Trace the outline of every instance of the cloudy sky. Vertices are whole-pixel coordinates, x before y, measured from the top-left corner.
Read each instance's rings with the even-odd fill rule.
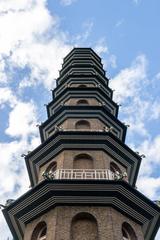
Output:
[[[159,25],[160,19],[160,0],[154,0],[150,1],[140,0],[45,0],[0,0],[0,162],[1,166],[0,177],[0,203],[4,204],[7,198],[16,198],[29,189],[29,182],[24,161],[21,154],[33,149],[40,143],[38,130],[36,125],[46,120],[45,104],[51,101],[51,91],[55,86],[55,80],[61,67],[64,56],[75,46],[84,47],[91,47],[102,57],[104,66],[110,81],[110,88],[115,89],[114,100],[122,105],[120,109],[119,118],[129,125],[126,143],[132,148],[147,156],[142,163],[137,184],[139,190],[153,200],[160,199],[160,94],[160,29]],[[2,240],[12,239],[2,215],[0,215],[0,231]],[[160,232],[157,236],[156,240],[160,240]]]

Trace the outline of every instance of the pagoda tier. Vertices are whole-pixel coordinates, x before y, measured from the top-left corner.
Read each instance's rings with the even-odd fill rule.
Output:
[[[105,169],[105,164],[108,158],[114,159],[117,163],[123,164],[122,165],[127,172],[128,176],[128,180],[130,184],[134,186],[137,178],[138,173],[141,160],[141,157],[129,148],[110,132],[100,131],[82,131],[72,130],[67,130],[57,131],[49,138],[42,144],[33,151],[26,156],[26,163],[31,183],[32,187],[33,186],[38,183],[41,178],[42,173],[45,169],[46,164],[56,157],[62,159],[57,162],[57,164],[59,163],[62,168],[72,168],[72,162],[68,160],[66,156],[61,154],[65,150],[73,151],[74,150],[80,150],[82,149],[86,151],[100,151],[105,152],[105,156],[104,156],[100,167]],[[97,158],[95,160],[99,166],[101,159]]]
[[[10,226],[14,239],[22,240],[24,235],[26,225],[35,219],[57,207],[61,207],[62,211],[59,214],[62,222],[64,211],[63,206],[75,207],[80,206],[82,207],[82,211],[84,211],[86,206],[92,206],[92,208],[100,207],[105,212],[107,208],[111,207],[117,211],[131,219],[142,227],[145,240],[153,240],[160,224],[160,209],[155,204],[124,181],[100,180],[97,182],[94,180],[45,180],[14,202],[13,204],[3,211],[5,217]],[[62,240],[64,235],[59,233]],[[117,225],[116,221],[112,223]],[[61,228],[59,232],[63,232]],[[53,210],[51,214],[54,214]]]
[[[107,92],[103,90],[104,89],[99,86],[90,86],[86,88],[84,88],[80,83],[80,87],[77,88],[76,86],[68,86],[64,88],[63,89],[47,106],[48,117],[50,117],[55,111],[61,107],[61,105],[68,104],[69,100],[72,99],[74,100],[82,98],[82,99],[87,97],[88,100],[92,100],[92,102],[94,98],[94,104],[97,105],[105,105],[109,112],[110,112],[116,117],[117,117],[118,111],[118,105],[114,102],[111,99],[107,94]]]
[[[60,107],[49,119],[39,126],[40,131],[41,141],[43,142],[49,138],[55,132],[55,128],[58,126],[63,129],[69,130],[70,129],[74,131],[75,127],[73,123],[73,119],[95,119],[98,123],[99,121],[99,126],[91,127],[91,131],[97,130],[101,131],[105,131],[105,129],[110,128],[112,128],[112,133],[123,142],[125,141],[126,131],[126,126],[111,114],[105,106],[93,106],[85,105],[81,104],[83,105],[71,105],[73,106],[65,105]]]

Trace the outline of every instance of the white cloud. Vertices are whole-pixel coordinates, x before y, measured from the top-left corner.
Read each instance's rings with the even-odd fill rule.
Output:
[[[0,8],[0,12],[4,13],[4,12],[8,11],[27,10],[25,9],[32,7],[30,6],[34,6],[32,5],[38,1],[34,0],[1,0]]]
[[[37,133],[36,125],[37,121],[36,114],[36,109],[33,103],[32,102],[26,103],[22,102],[18,102],[9,115],[9,125],[5,132],[9,135],[13,137],[21,137],[26,136],[30,134]]]
[[[102,38],[98,40],[94,48],[94,49],[98,55],[100,55],[104,53],[108,53],[108,48],[105,38]]]
[[[111,88],[116,90],[114,94],[114,99],[115,97],[116,101],[123,103],[126,99],[126,98],[133,97],[138,95],[142,85],[147,81],[146,78],[146,74],[147,60],[145,56],[146,55],[139,55],[134,61],[131,66],[131,67],[121,70],[119,74],[114,77],[110,82],[110,86]]]
[[[108,59],[107,62],[107,67],[109,64],[112,68],[116,68],[117,66],[117,59],[115,55],[113,54],[111,54]]]
[[[76,47],[80,47],[80,46],[84,47],[85,42],[87,41],[92,31],[94,24],[94,22],[93,21],[89,19],[90,20],[85,20],[87,21],[83,22],[82,27],[82,33],[76,35],[72,37],[71,42],[73,42],[73,45]]]
[[[108,47],[107,43],[105,38],[100,38],[102,39],[99,39],[96,43],[94,47],[94,51],[99,55],[101,56],[105,55],[105,58],[101,59],[103,60],[103,64],[105,69],[108,69],[109,66],[113,67],[111,68],[116,68],[117,66],[116,60],[117,60],[115,55],[110,53]]]
[[[7,75],[5,71],[5,63],[4,59],[0,56],[0,83],[3,84],[1,83],[6,83],[7,81]]]
[[[18,10],[14,12],[10,11],[9,11],[2,15],[0,15],[0,26],[1,30],[0,35],[0,53],[6,54],[9,55],[11,50],[13,52],[18,48],[19,48],[25,43],[31,44],[31,43],[34,39],[42,34],[47,31],[50,27],[56,23],[55,19],[51,17],[42,0],[38,1],[31,9],[25,9],[24,11]],[[41,17],[36,17],[36,16],[40,16]]]
[[[149,121],[150,117],[150,109],[152,109],[153,101],[152,97],[148,94],[146,90],[151,83],[148,78],[147,73],[148,67],[147,69],[148,63],[147,59],[145,55],[138,55],[133,62],[130,67],[122,69],[110,82],[110,87],[115,90],[114,95],[114,99],[117,103],[122,104],[123,120],[125,123],[130,125],[128,133],[128,137],[136,133],[140,136],[144,137],[148,137],[149,135],[146,125],[147,121]]]
[[[10,88],[6,87],[2,87],[1,89],[0,87],[0,108],[2,108],[4,104],[8,103],[11,107],[15,105],[17,103],[17,99],[15,95],[13,93]]]
[[[153,177],[143,177],[139,178],[139,179],[137,183],[138,185],[138,190],[142,192],[149,198],[153,200],[159,200],[159,196],[157,196],[157,191],[159,191],[160,187],[160,177],[155,178]]]
[[[29,86],[36,85],[40,83],[44,84],[45,87],[49,89],[54,87],[55,85],[55,80],[58,76],[58,70],[60,70],[62,62],[62,56],[65,56],[68,52],[70,48],[70,47],[66,46],[59,40],[51,40],[46,44],[35,42],[31,42],[33,43],[28,46],[26,45],[16,50],[16,52],[12,55],[11,62],[15,65],[23,67],[27,66],[31,69],[31,73],[28,77],[21,81],[19,86],[25,88],[23,87]]]
[[[60,3],[64,6],[68,6],[72,4],[78,0],[60,0]]]
[[[145,153],[146,158],[142,159],[141,167],[137,184],[140,191],[147,195],[148,197],[153,199],[159,198],[160,179],[155,172],[160,166],[160,136],[158,135],[153,138],[151,135],[150,130],[147,129],[147,123],[150,123],[150,121],[159,117],[159,107],[158,105],[159,101],[158,97],[153,99],[152,93],[147,90],[150,90],[152,85],[152,80],[149,80],[147,75],[148,67],[148,63],[147,59],[144,55],[140,55],[133,62],[130,67],[123,69],[111,80],[110,85],[115,91],[114,96],[117,102],[122,103],[123,121],[130,124],[130,127],[128,131],[128,136],[130,136],[130,145],[132,149],[136,149],[141,154]],[[135,134],[140,136],[142,139],[138,147],[134,144],[135,140]],[[158,78],[153,78],[157,79],[158,82]]]
[[[0,194],[1,204],[5,204],[6,200],[10,198],[16,199],[18,197],[28,190],[29,184],[28,176],[24,160],[20,155],[34,149],[34,148],[40,144],[40,140],[38,134],[38,130],[35,125],[37,117],[36,108],[32,102],[27,103],[19,101],[15,96],[14,100],[14,104],[10,105],[12,109],[9,115],[9,125],[7,129],[6,128],[6,133],[13,137],[16,139],[9,142],[0,142],[0,152],[1,166],[0,183],[1,181],[0,188]],[[0,213],[0,219],[1,239],[7,239],[7,237],[11,235],[7,227],[3,216]],[[10,95],[13,99],[12,92],[8,89],[3,89],[6,94],[3,99],[4,103],[11,101],[11,99],[9,100]]]
[[[160,103],[158,99],[157,99],[153,102],[150,112],[150,120],[156,120],[160,118]]]
[[[0,188],[0,194],[1,204],[5,204],[6,200],[9,199],[15,199],[21,195],[28,190],[29,190],[29,181],[24,160],[21,156],[22,153],[26,153],[29,150],[34,149],[34,147],[36,147],[39,140],[36,136],[32,137],[32,141],[29,143],[27,139],[28,138],[22,138],[18,141],[14,141],[6,143],[0,143],[0,152],[1,166],[0,183],[1,181]],[[7,239],[7,237],[11,237],[9,238],[12,239],[11,234],[4,219],[4,217],[1,212],[0,215],[0,221],[1,239]]]
[[[140,177],[149,176],[153,173],[154,169],[157,169],[157,167],[160,167],[160,137],[159,135],[152,139],[148,139],[144,140],[140,146],[138,147],[138,151],[142,153],[145,153],[146,157],[146,158],[142,160],[142,162],[140,172]],[[157,166],[156,168],[154,167]]]
[[[159,240],[160,238],[160,230],[159,230],[155,238],[155,240]]]
[[[19,1],[17,0],[14,6],[13,1],[7,1],[6,6],[4,0],[1,6],[5,5],[4,11],[0,15],[0,26],[1,30],[0,35],[0,71],[1,81],[5,82],[13,77],[14,70],[24,70],[27,68],[29,73],[21,83],[21,79],[16,79],[20,81],[20,87],[22,88],[42,83],[46,88],[50,88],[54,86],[54,82],[58,75],[58,71],[61,67],[63,57],[68,53],[71,48],[67,43],[66,45],[67,38],[65,34],[58,28],[59,24],[58,18],[55,16],[51,16],[46,6],[46,0],[30,0],[29,2],[25,0]],[[10,69],[5,70],[8,65]]]

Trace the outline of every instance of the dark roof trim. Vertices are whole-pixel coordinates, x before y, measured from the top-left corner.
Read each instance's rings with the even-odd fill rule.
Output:
[[[31,221],[44,213],[50,209],[58,205],[86,205],[90,204],[98,206],[112,206],[125,215],[142,225],[143,231],[144,229],[145,240],[152,240],[151,236],[154,237],[157,231],[160,224],[160,208],[142,194],[133,188],[128,184],[124,181],[90,180],[55,180],[49,181],[45,180],[29,191],[18,199],[12,204],[5,209],[3,211],[9,226],[15,238],[16,239],[21,240],[17,236],[19,231],[19,235],[23,229],[23,225]],[[17,223],[18,220],[19,226]]]

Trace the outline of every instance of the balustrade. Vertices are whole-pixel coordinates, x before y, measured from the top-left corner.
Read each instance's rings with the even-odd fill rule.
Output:
[[[119,172],[114,173],[109,169],[59,169],[53,172],[44,172],[42,176],[46,179],[54,180],[52,179],[94,179],[99,180],[97,179],[115,180],[127,180],[127,173],[120,174]]]

